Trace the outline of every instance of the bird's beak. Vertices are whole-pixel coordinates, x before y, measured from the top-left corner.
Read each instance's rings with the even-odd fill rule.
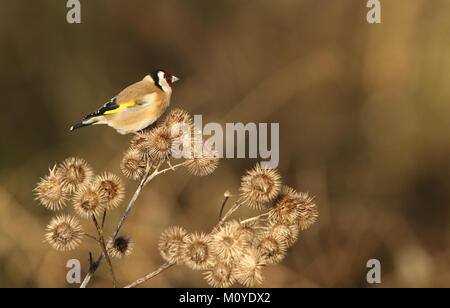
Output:
[[[179,80],[179,78],[175,76],[172,76],[172,83],[173,83]]]

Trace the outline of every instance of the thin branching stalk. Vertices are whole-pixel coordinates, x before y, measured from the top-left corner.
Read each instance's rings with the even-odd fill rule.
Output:
[[[222,214],[224,209],[227,202],[230,197],[231,196],[227,195],[223,198],[225,199],[223,200],[219,214],[219,219],[223,218],[222,217]]]
[[[243,224],[255,221],[263,218],[269,215],[269,212],[267,212],[253,217],[240,221],[241,224]]]
[[[216,227],[217,228],[224,224],[227,219],[235,212],[241,207],[242,203],[238,200],[239,201],[236,201],[230,209],[223,217],[219,222]]]
[[[86,288],[87,284],[89,283],[91,278],[95,272],[102,261],[104,257],[103,252],[99,257],[96,262],[91,262],[90,265],[88,272],[79,288]]]
[[[85,237],[86,235],[86,237],[91,239],[97,242],[98,244],[99,242],[99,241],[95,236],[88,234],[84,234]]]
[[[104,227],[106,218],[107,210],[105,209],[103,214],[101,227],[103,231]]]
[[[106,248],[106,245],[104,239],[103,232],[103,228],[98,224],[97,220],[93,214],[92,218],[97,230],[99,238],[99,242],[103,252],[103,254],[106,258],[110,271],[113,281],[113,285],[115,289],[117,286],[117,281],[115,275],[110,257]]]
[[[167,262],[163,264],[159,267],[159,268],[152,272],[138,279],[134,282],[124,287],[125,288],[134,288],[139,285],[152,278],[156,276],[165,270],[173,266],[175,264],[173,263]]]
[[[175,171],[175,169],[179,167],[184,166],[187,164],[187,161],[184,161],[184,162],[177,164],[165,169],[159,170],[158,169],[160,168],[157,168],[153,174],[147,180],[147,182],[151,181],[151,179],[157,176],[165,173],[169,171]]]
[[[120,220],[111,238],[113,241],[117,236],[128,215],[133,207],[143,188],[152,180],[159,175],[175,169],[186,164],[185,162],[180,163],[168,168],[159,171],[160,166],[165,162],[161,161],[156,167],[154,171],[151,174],[151,166],[147,166],[146,171],[137,189],[129,203]],[[96,262],[92,263],[89,269],[88,273],[81,284],[80,288],[85,288],[98,267],[105,257],[103,252],[99,257]]]
[[[147,169],[145,174],[132,198],[129,203],[120,220],[112,236],[112,240],[114,241],[118,234],[127,217],[131,210],[134,206],[136,201],[140,194],[144,186],[149,182],[148,179],[154,175],[157,171],[159,167],[159,165],[151,175],[150,174],[150,170],[151,172],[150,166],[147,166]]]
[[[146,172],[141,181],[137,189],[129,203],[116,228],[113,234],[112,238],[115,238],[129,213],[133,207],[145,184],[150,174],[151,169],[148,165]],[[96,262],[92,263],[89,269],[88,273],[81,284],[80,288],[85,288],[89,282],[92,276],[104,258],[104,252],[99,257]]]

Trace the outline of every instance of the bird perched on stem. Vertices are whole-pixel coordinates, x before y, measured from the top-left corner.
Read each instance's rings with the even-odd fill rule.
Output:
[[[129,86],[95,112],[88,115],[79,123],[74,125],[69,129],[72,131],[79,128],[95,124],[105,124],[115,129],[121,134],[125,134],[132,133],[141,136],[140,131],[152,124],[161,116],[169,105],[172,91],[172,84],[180,79],[164,70],[159,69],[146,76],[140,81]]]

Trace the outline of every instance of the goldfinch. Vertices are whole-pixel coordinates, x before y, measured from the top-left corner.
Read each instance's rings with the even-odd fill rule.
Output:
[[[129,86],[95,112],[88,115],[83,119],[81,123],[76,124],[70,128],[71,131],[86,126],[97,124],[105,124],[115,129],[118,133],[123,134],[134,133],[132,134],[141,135],[139,132],[155,122],[165,111],[169,105],[172,92],[172,86],[179,78],[170,74],[167,71],[159,69],[147,75],[140,81]]]

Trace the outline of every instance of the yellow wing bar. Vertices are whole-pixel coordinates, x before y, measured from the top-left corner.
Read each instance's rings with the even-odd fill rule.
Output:
[[[117,113],[119,111],[124,108],[131,107],[135,105],[135,101],[130,101],[128,102],[120,103],[120,106],[118,108],[111,110],[106,111],[104,114],[105,115]]]

